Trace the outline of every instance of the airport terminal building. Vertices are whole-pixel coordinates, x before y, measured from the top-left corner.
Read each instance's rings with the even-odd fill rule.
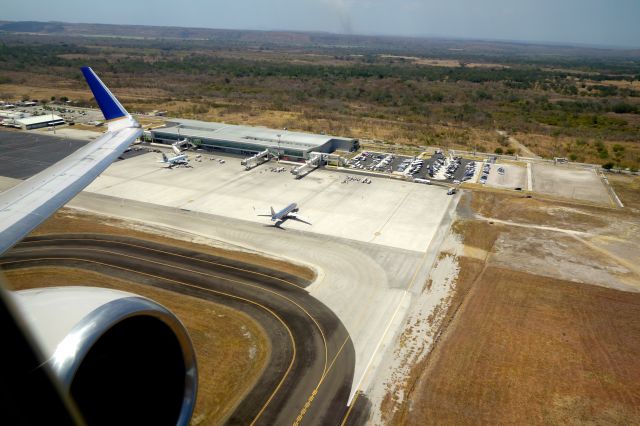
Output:
[[[337,150],[353,152],[360,147],[357,139],[266,128],[182,119],[173,119],[167,126],[150,130],[148,135],[152,138],[153,142],[169,144],[185,139],[202,148],[217,151],[222,151],[247,156],[268,150],[274,153],[279,152],[283,158],[297,161],[308,159],[309,153],[314,152],[332,153]]]

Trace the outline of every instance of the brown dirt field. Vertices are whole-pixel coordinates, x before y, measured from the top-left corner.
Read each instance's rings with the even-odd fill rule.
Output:
[[[416,393],[416,387],[421,385],[431,361],[432,353],[423,360],[412,367],[406,386],[406,400],[409,404],[399,405],[393,398],[392,393],[388,393],[381,405],[381,412],[383,412],[383,419],[390,425],[402,425],[406,423],[409,418],[413,418],[413,413],[406,413],[407,409],[417,404],[418,399],[422,404],[422,401]],[[440,341],[443,336],[443,331],[447,329],[456,316],[473,284],[484,268],[484,261],[464,257],[458,259],[460,267],[460,272],[456,281],[456,287],[451,299],[451,302],[443,320],[442,326],[434,338],[434,348],[438,347]],[[400,411],[393,411],[394,407],[398,407]]]
[[[640,326],[640,295],[592,286],[587,286],[489,266],[476,282],[455,319],[428,360],[428,365],[419,379],[410,397],[411,402],[398,417],[399,424],[421,424],[436,418],[440,424],[636,424],[640,422]]]
[[[118,279],[89,271],[67,268],[39,267],[5,271],[9,287],[14,290],[54,286],[77,285],[103,287],[132,292],[153,299],[168,308],[180,318],[188,330],[196,351],[199,373],[199,389],[192,424],[217,424],[224,420],[252,387],[266,365],[271,353],[271,346],[266,334],[259,324],[245,314],[214,303],[139,284]],[[256,354],[251,357],[252,350]]]
[[[40,235],[60,233],[101,233],[126,236],[153,241],[172,246],[181,247],[223,257],[230,257],[239,261],[288,273],[310,281],[315,278],[315,272],[303,266],[293,264],[277,259],[250,253],[227,250],[181,240],[169,238],[154,234],[137,231],[129,228],[126,222],[116,219],[98,216],[63,208],[33,231],[32,235]]]
[[[640,326],[640,294],[542,276],[495,263],[496,242],[507,233],[516,240],[532,230],[472,219],[472,212],[507,220],[595,232],[615,246],[604,246],[605,250],[619,249],[627,240],[623,230],[639,220],[626,209],[607,209],[487,192],[464,193],[458,207],[458,215],[471,219],[456,221],[451,228],[463,239],[464,255],[458,258],[460,269],[451,303],[431,354],[423,361],[413,367],[407,387],[406,400],[388,423],[400,425],[433,423],[446,424],[640,424]],[[598,252],[583,253],[584,247],[569,237],[553,236],[554,242],[564,239],[582,249],[576,256],[582,258],[594,254],[594,264],[604,261]],[[636,180],[616,176],[627,191],[635,191]],[[537,259],[549,257],[548,250],[535,251],[527,247],[527,255]]]
[[[573,202],[562,202],[538,197],[532,198],[526,198],[520,195],[513,195],[496,192],[480,191],[474,192],[471,204],[474,210],[484,217],[505,220],[512,220],[523,223],[536,224],[548,226],[552,226],[581,231],[592,231],[597,228],[603,228],[607,226],[607,217],[618,215],[622,213],[613,209],[577,205]]]
[[[640,209],[640,176],[633,176],[609,174],[608,173],[607,178],[625,207],[630,208]]]
[[[456,221],[451,228],[458,234],[462,236],[463,245],[473,247],[488,252],[490,252],[500,232],[504,231],[505,227],[501,225],[490,225],[484,222],[469,220],[463,221]]]

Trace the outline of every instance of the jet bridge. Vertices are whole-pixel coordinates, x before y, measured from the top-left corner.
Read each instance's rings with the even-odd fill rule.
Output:
[[[241,161],[241,165],[245,166],[245,169],[248,170],[261,164],[265,162],[269,161],[271,155],[268,149],[254,155],[254,156],[248,158]]]
[[[345,158],[338,155],[318,152],[309,152],[309,159],[303,164],[291,170],[291,173],[299,179],[317,168],[328,164],[332,164],[342,166],[348,162]]]
[[[309,173],[313,170],[325,164],[326,164],[326,157],[329,155],[327,154],[315,152],[311,152],[309,155],[309,159],[303,164],[291,170],[291,172],[297,179],[301,178]]]

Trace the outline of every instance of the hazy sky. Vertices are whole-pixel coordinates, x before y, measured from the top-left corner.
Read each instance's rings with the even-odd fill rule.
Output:
[[[0,19],[156,25],[244,29],[320,31],[361,34],[380,34],[557,42],[634,47],[640,47],[640,0],[223,0],[158,0],[146,2],[126,0],[104,0],[97,2],[82,0],[30,0],[25,2],[7,1],[2,7]]]

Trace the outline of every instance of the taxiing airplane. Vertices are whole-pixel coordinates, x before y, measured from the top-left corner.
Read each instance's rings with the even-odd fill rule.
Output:
[[[297,213],[299,209],[297,203],[292,203],[278,212],[276,212],[272,206],[270,209],[272,214],[257,215],[259,216],[270,217],[272,222],[276,222],[274,226],[278,227],[284,222],[289,219],[295,220],[311,225],[311,223],[304,219],[299,215]]]

